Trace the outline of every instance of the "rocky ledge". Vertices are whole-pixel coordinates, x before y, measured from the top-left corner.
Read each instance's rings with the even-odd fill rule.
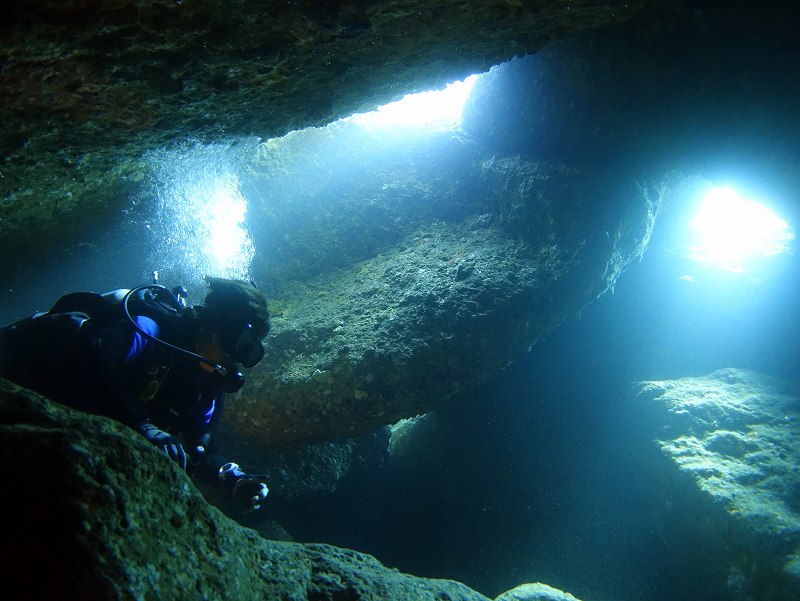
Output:
[[[0,217],[5,251],[42,240],[42,228],[61,237],[65,218],[72,225],[95,221],[98,211],[125,209],[131,181],[141,174],[141,157],[147,152],[192,138],[210,142],[248,135],[274,137],[299,128],[322,125],[415,92],[437,87],[542,47],[548,40],[576,29],[626,19],[640,6],[639,2],[576,0],[566,6],[551,2],[433,0],[423,5],[403,0],[324,2],[309,1],[260,3],[225,0],[94,0],[78,2],[12,0],[0,7]]]
[[[2,502],[2,541],[0,547],[8,599],[88,598],[95,599],[176,599],[239,600],[276,599],[320,601],[326,599],[421,601],[487,601],[486,597],[457,582],[419,578],[385,567],[369,555],[321,544],[304,544],[264,539],[253,530],[238,525],[206,502],[186,474],[137,434],[114,421],[73,411],[0,379],[0,465],[10,477]]]
[[[499,158],[461,132],[430,133],[414,142],[364,130],[346,123],[320,131],[302,132],[251,151],[249,172],[257,175],[249,220],[261,252],[252,266],[258,280],[266,283],[274,319],[265,360],[248,374],[249,384],[231,400],[225,418],[232,429],[252,441],[281,446],[360,436],[387,424],[432,410],[460,398],[497,373],[542,337],[613,286],[624,269],[641,258],[653,228],[663,189],[649,190],[627,179],[613,183],[603,170],[533,161],[517,156]],[[313,184],[291,185],[309,165],[317,175]],[[337,157],[344,146],[355,168],[347,172]],[[285,201],[284,190],[292,190],[291,201]]]

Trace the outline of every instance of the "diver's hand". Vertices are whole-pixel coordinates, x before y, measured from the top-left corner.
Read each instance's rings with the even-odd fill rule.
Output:
[[[168,457],[174,461],[184,470],[186,469],[188,457],[180,442],[173,436],[161,430],[149,422],[145,422],[137,426],[136,430],[146,438],[150,442],[162,450]]]
[[[257,476],[250,477],[246,475],[238,480],[235,485],[233,491],[233,496],[246,511],[250,512],[260,509],[261,504],[269,492],[266,484]]]
[[[241,470],[238,464],[229,461],[221,467],[218,474],[222,487],[231,494],[247,512],[260,509],[261,504],[269,492],[267,486],[264,482],[264,476],[260,475],[249,474]]]

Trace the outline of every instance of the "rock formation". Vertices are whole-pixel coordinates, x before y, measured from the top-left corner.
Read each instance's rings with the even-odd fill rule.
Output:
[[[133,431],[109,419],[78,413],[0,379],[0,465],[10,477],[2,499],[2,538],[0,554],[4,570],[3,590],[5,599],[89,598],[94,599],[195,599],[222,600],[269,599],[318,600],[322,599],[487,601],[486,597],[456,582],[418,578],[384,567],[371,556],[322,544],[303,544],[268,540],[228,519],[207,503],[183,471]]]
[[[455,399],[498,371],[563,320],[612,287],[625,267],[642,257],[661,197],[656,190],[651,196],[631,182],[625,187],[612,187],[594,171],[527,161],[519,157],[495,158],[460,134],[433,134],[406,152],[378,133],[368,134],[347,123],[323,131],[303,134],[269,145],[271,181],[254,180],[261,191],[251,206],[250,226],[264,239],[253,267],[258,280],[266,283],[275,315],[266,360],[250,373],[250,384],[232,400],[228,423],[237,433],[269,445],[289,445],[335,437],[351,438],[406,417],[423,413]],[[303,164],[312,165],[321,181],[308,190],[298,185],[289,203],[279,195],[295,177],[280,174],[303,172]],[[338,150],[352,140],[348,156],[359,172],[339,174]],[[315,151],[302,153],[302,162],[291,156],[312,135]],[[264,168],[254,159],[251,174]],[[399,160],[374,159],[391,153]]]
[[[550,2],[462,2],[439,0],[424,4],[393,0],[366,3],[357,1],[271,3],[256,8],[245,2],[185,0],[98,0],[70,3],[45,0],[13,0],[0,9],[0,112],[2,255],[24,243],[34,244],[29,232],[43,228],[63,240],[65,219],[72,230],[96,219],[101,209],[112,214],[122,209],[142,172],[141,158],[146,152],[191,138],[210,142],[251,135],[268,138],[306,127],[324,125],[345,116],[488,69],[516,55],[538,50],[550,39],[575,29],[625,19],[639,7],[639,2],[574,1],[567,8]]]
[[[242,145],[238,165],[257,252],[252,271],[274,297],[275,329],[267,361],[252,374],[250,387],[230,404],[229,427],[250,440],[274,446],[361,435],[383,425],[446,403],[497,371],[549,330],[614,284],[621,271],[644,251],[659,197],[645,198],[630,180],[622,189],[605,189],[594,174],[513,157],[499,158],[459,136],[434,138],[424,154],[375,176],[371,189],[346,189],[322,198],[297,193],[285,204],[273,202],[282,185],[280,168],[290,165],[304,172],[324,165],[326,156],[310,154],[285,158],[304,137],[331,138],[333,130],[273,139],[291,129],[326,124],[358,110],[488,68],[516,54],[532,51],[570,29],[626,19],[639,6],[635,3],[572,3],[568,8],[513,2],[427,4],[424,10],[401,2],[280,5],[255,11],[241,3],[94,2],[77,5],[40,2],[11,4],[0,33],[3,41],[3,178],[6,200],[0,206],[5,259],[0,265],[22,281],[39,253],[50,253],[66,237],[85,249],[100,245],[87,232],[109,222],[111,240],[130,239],[115,213],[141,229],[128,243],[138,248],[152,239],[152,197],[157,196],[159,148],[180,148],[187,139]],[[160,229],[163,241],[174,237],[174,222]],[[359,147],[375,146],[376,139],[356,141],[353,164]]]
[[[660,449],[671,458],[683,477],[688,477],[711,501],[700,500],[692,507],[682,507],[678,510],[702,518],[705,542],[718,549],[713,562],[727,572],[726,585],[732,599],[790,599],[800,594],[800,513],[799,489],[800,440],[796,426],[800,411],[796,385],[753,371],[733,368],[720,370],[706,376],[666,381],[642,382],[637,389],[640,402],[645,402]]]
[[[383,450],[386,440],[374,428],[462,399],[565,319],[608,290],[646,247],[664,189],[642,183],[651,175],[674,165],[670,153],[697,158],[697,132],[734,86],[743,108],[720,136],[728,143],[764,112],[771,131],[796,128],[796,64],[792,62],[793,23],[769,3],[693,3],[604,37],[571,36],[542,71],[544,87],[523,71],[495,70],[468,104],[463,131],[430,135],[419,154],[405,153],[402,140],[363,136],[351,170],[330,175],[338,147],[329,141],[353,126],[321,127],[349,114],[478,72],[578,30],[626,20],[643,2],[534,2],[515,0],[406,2],[397,0],[269,3],[259,10],[237,1],[15,0],[0,7],[0,273],[7,289],[42,286],[41,259],[89,252],[101,230],[114,240],[145,224],[163,174],[153,170],[158,159],[218,146],[235,154],[258,254],[252,273],[269,294],[275,324],[265,361],[252,373],[241,395],[230,399],[224,425],[228,444],[246,449],[250,463],[291,466],[284,454],[268,462],[263,449],[327,441],[300,451],[295,475],[271,475],[277,496],[332,489],[360,454]],[[184,475],[131,432],[105,419],[77,414],[3,383],[0,452],[11,491],[3,496],[3,562],[23,598],[78,596],[100,598],[485,599],[462,585],[412,578],[387,569],[368,556],[325,546],[265,541],[210,508]],[[665,502],[657,534],[708,569],[710,584],[744,600],[766,590],[794,599],[798,588],[797,443],[790,428],[797,402],[783,384],[730,369],[701,380],[647,383],[640,394],[660,407],[661,421],[651,424],[678,469],[662,476],[673,493]],[[698,40],[719,23],[741,52],[680,46],[685,30]],[[138,237],[133,248],[100,248],[82,265],[142,261]],[[491,79],[521,83],[525,99],[502,98]],[[392,168],[367,161],[388,141],[395,151]],[[307,170],[317,186],[298,191],[291,172]],[[677,122],[685,135],[678,150],[663,143]],[[781,60],[746,53],[767,40]],[[511,599],[541,594],[543,587],[529,586],[506,595]],[[170,223],[155,224],[146,236],[169,234]],[[310,138],[322,149],[317,154],[299,146]],[[764,73],[771,86],[754,84],[753,72]],[[768,37],[755,25],[761,17],[772,26]],[[277,137],[312,125],[320,128]]]
[[[508,591],[497,597],[495,601],[578,601],[575,597],[569,594],[541,583],[533,583],[520,586]]]

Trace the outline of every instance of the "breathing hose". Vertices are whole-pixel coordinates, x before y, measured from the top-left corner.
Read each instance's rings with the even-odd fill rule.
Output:
[[[167,288],[158,284],[149,284],[137,287],[128,291],[122,299],[122,304],[123,312],[126,318],[142,336],[173,351],[193,358],[210,366],[218,373],[222,376],[227,375],[228,371],[224,366],[199,354],[174,345],[163,340],[148,332],[141,327],[132,316],[128,307],[128,303],[131,297],[145,290],[152,290],[157,292],[152,296],[156,297],[160,294],[166,293],[171,305],[179,311],[183,309],[178,302]]]

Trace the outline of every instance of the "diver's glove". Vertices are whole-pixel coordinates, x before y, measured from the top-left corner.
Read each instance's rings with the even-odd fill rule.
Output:
[[[161,430],[149,422],[145,422],[137,426],[136,430],[146,438],[150,442],[162,450],[168,457],[174,461],[184,470],[186,469],[188,457],[180,442],[173,436]]]
[[[260,509],[262,503],[269,491],[267,485],[263,482],[264,477],[260,475],[247,474],[241,470],[237,464],[231,462],[223,465],[219,470],[219,478],[223,488],[232,493],[233,496],[244,508],[248,512]]]

